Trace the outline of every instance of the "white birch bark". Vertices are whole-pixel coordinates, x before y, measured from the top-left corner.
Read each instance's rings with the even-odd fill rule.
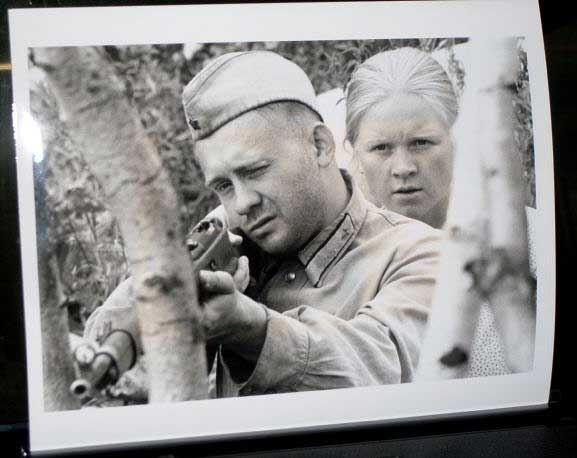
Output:
[[[489,302],[495,316],[495,322],[504,344],[506,360],[512,372],[521,372],[531,370],[533,363],[535,332],[535,307],[530,276],[526,212],[524,207],[525,191],[521,161],[514,135],[515,116],[513,103],[513,92],[518,66],[515,38],[508,38],[483,46],[488,56],[493,56],[494,65],[487,66],[484,70],[488,73],[487,82],[495,81],[494,85],[484,88],[479,101],[479,119],[480,131],[493,133],[479,138],[487,184],[491,252],[486,276]]]
[[[35,51],[35,62],[44,69],[58,99],[71,134],[82,148],[86,161],[103,188],[108,205],[120,226],[133,279],[135,302],[146,359],[150,390],[149,401],[154,403],[206,398],[208,393],[204,336],[201,326],[197,290],[190,259],[184,245],[178,198],[154,146],[145,134],[139,119],[124,93],[124,89],[103,55],[101,48],[45,48]]]
[[[511,38],[489,40],[472,39],[470,45],[472,65],[463,97],[459,118],[455,126],[455,160],[452,191],[446,226],[446,238],[443,244],[439,275],[427,332],[423,345],[416,380],[429,380],[459,378],[467,375],[469,358],[482,302],[488,302],[493,310],[497,328],[503,339],[508,366],[514,372],[531,370],[533,355],[535,317],[529,274],[527,227],[524,205],[524,187],[519,153],[514,138],[514,115],[512,99],[517,70],[516,40]]]

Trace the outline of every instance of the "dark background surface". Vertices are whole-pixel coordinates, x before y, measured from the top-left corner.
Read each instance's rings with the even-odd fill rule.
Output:
[[[394,427],[359,428],[330,432],[176,447],[103,453],[97,456],[182,457],[194,456],[241,455],[280,457],[297,456],[454,457],[577,457],[576,387],[575,364],[577,317],[574,303],[572,286],[577,258],[576,228],[577,222],[577,99],[577,14],[571,6],[556,2],[540,2],[547,58],[555,160],[557,258],[557,294],[554,368],[549,409],[540,412],[520,413],[463,420],[447,420]],[[24,331],[17,208],[16,172],[11,115],[12,96],[10,71],[0,71],[0,362],[0,456],[23,456],[19,450],[27,448],[27,415]],[[12,7],[54,7],[186,3],[190,2],[47,1],[6,1],[0,5],[0,63],[10,62],[6,9]]]

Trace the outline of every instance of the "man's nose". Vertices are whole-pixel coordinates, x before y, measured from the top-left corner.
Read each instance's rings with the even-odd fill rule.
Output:
[[[260,197],[258,193],[254,190],[242,184],[237,184],[235,191],[235,212],[240,215],[247,215],[253,207],[260,203]]]
[[[392,175],[396,178],[407,178],[417,174],[418,169],[416,163],[408,151],[403,148],[399,148],[393,155],[392,160]]]

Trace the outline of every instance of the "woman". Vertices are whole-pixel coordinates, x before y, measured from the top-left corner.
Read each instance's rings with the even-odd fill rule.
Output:
[[[451,128],[457,116],[458,102],[451,82],[444,70],[429,54],[413,48],[401,48],[380,53],[367,60],[354,72],[347,91],[346,138],[353,150],[353,167],[364,176],[368,196],[375,204],[428,223],[434,227],[440,228],[445,220],[450,190],[453,158],[453,147],[451,137]]]
[[[413,48],[401,48],[379,53],[361,64],[353,74],[347,89],[346,108],[346,139],[353,152],[352,172],[359,180],[368,198],[375,204],[427,223],[439,229],[445,222],[451,186],[453,159],[452,127],[458,115],[458,100],[451,81],[439,63],[427,53]],[[500,337],[496,331],[492,314],[487,305],[483,304],[473,347],[469,369],[469,376],[499,375],[508,373]]]

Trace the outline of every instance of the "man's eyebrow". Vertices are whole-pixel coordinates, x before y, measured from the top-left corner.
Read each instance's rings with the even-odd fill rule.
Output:
[[[251,162],[247,164],[243,164],[231,170],[231,174],[238,175],[242,176],[250,172],[256,168],[263,166],[270,162],[266,160],[259,160],[257,161]],[[205,185],[210,188],[212,188],[218,183],[226,179],[218,175],[211,178],[205,182]]]
[[[268,164],[270,161],[265,159],[261,159],[261,160],[254,161],[247,164],[243,164],[243,165],[238,167],[235,169],[233,169],[233,173],[237,174],[238,175],[243,175],[249,173],[255,169],[256,169]]]

